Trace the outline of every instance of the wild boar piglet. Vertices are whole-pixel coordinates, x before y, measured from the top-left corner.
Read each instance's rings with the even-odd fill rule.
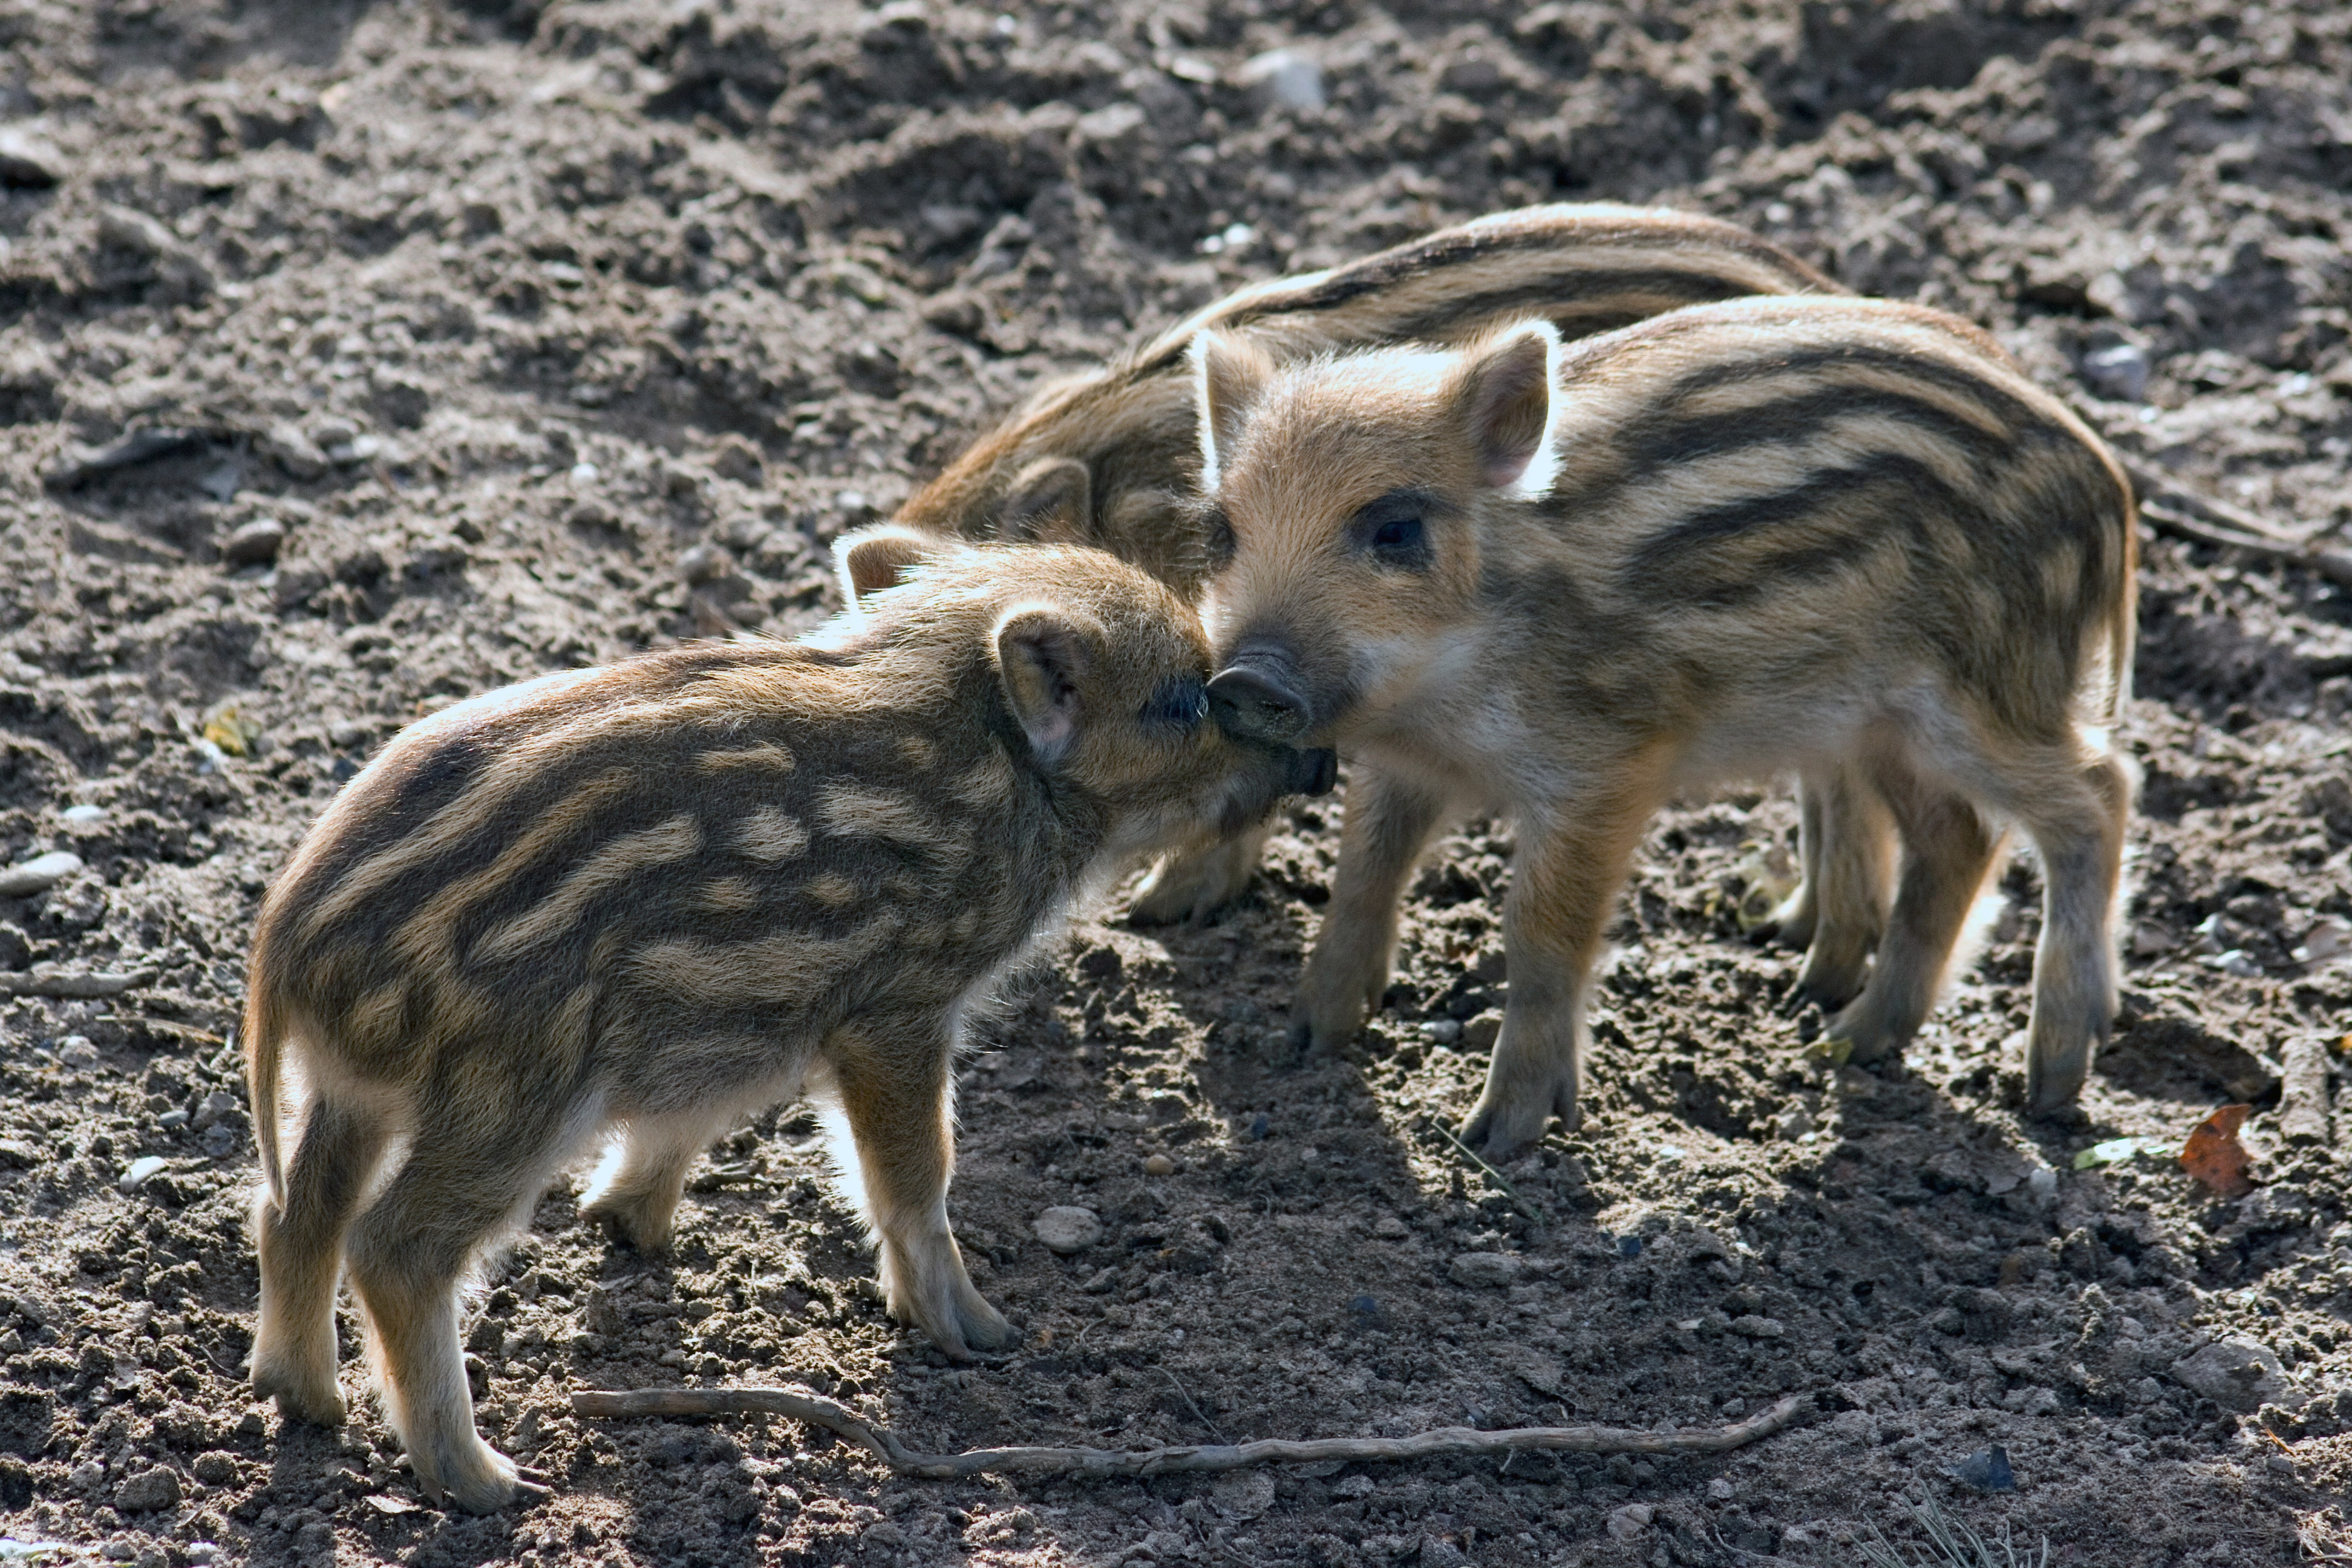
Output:
[[[1864,1063],[1899,1047],[1920,1025],[2010,823],[2038,847],[2046,891],[2026,1068],[2036,1110],[2071,1103],[2115,1007],[2112,910],[2133,778],[2108,738],[2126,697],[2134,629],[2135,520],[2131,491],[2101,442],[1967,322],[1918,308],[1836,298],[1748,300],[1690,308],[1563,347],[1548,323],[1528,322],[1458,351],[1384,350],[1282,366],[1245,342],[1208,333],[1195,342],[1204,492],[1217,556],[1202,610],[1223,668],[1210,690],[1230,727],[1273,740],[1330,738],[1355,764],[1335,889],[1292,1016],[1302,1042],[1344,1040],[1388,983],[1402,884],[1443,818],[1484,810],[1514,818],[1517,846],[1506,910],[1508,998],[1486,1085],[1465,1136],[1493,1157],[1540,1136],[1552,1115],[1576,1126],[1587,984],[1603,926],[1645,823],[1669,796],[1726,780],[1797,773],[1844,865],[1819,881],[1825,903],[1804,982],[1843,1005],[1826,1026]]]
[[[811,641],[699,644],[532,680],[459,704],[404,730],[331,805],[264,900],[252,957],[244,1036],[266,1183],[255,1216],[262,1289],[251,1383],[292,1416],[340,1421],[333,1301],[346,1267],[365,1316],[381,1394],[422,1487],[478,1511],[509,1500],[519,1474],[477,1436],[457,1329],[460,1280],[563,1164],[619,1132],[582,1206],[631,1246],[665,1245],[690,1161],[736,1117],[804,1094],[827,1114],[838,1163],[875,1237],[888,1308],[956,1358],[1004,1339],[1008,1325],[972,1287],[948,1224],[952,1059],[964,1014],[1071,903],[1149,853],[1242,829],[1288,793],[1329,787],[1332,758],[1223,732],[1208,715],[1209,649],[1195,614],[1160,583],[1097,551],[929,544],[885,529],[845,542],[852,609]]]
[[[1334,268],[1248,285],[1135,345],[1107,365],[1051,384],[952,461],[898,510],[898,521],[944,535],[1097,545],[1134,563],[1193,598],[1211,564],[1192,498],[1199,472],[1189,346],[1205,330],[1240,336],[1281,363],[1337,351],[1406,343],[1459,344],[1514,321],[1542,317],[1570,339],[1611,330],[1683,306],[1755,294],[1839,293],[1836,284],[1771,242],[1719,220],[1671,209],[1564,202],[1496,213],[1431,233]],[[1265,835],[1259,828],[1199,852],[1166,856],[1136,896],[1131,913],[1143,922],[1204,921],[1245,891],[1261,858]],[[1815,833],[1805,845],[1808,877],[1779,922],[1784,939],[1801,946],[1810,937],[1822,838]]]

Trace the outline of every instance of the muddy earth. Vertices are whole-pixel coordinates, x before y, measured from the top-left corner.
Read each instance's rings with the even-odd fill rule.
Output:
[[[10,0],[0,24],[0,1535],[131,1563],[1857,1563],[1874,1528],[1917,1544],[1917,1500],[2085,1565],[2340,1562],[2352,1458],[2352,1103],[2329,1109],[2352,974],[2352,595],[2309,574],[2150,537],[2129,742],[2146,773],[2127,911],[2126,1013],[2072,1124],[2018,1113],[2038,880],[2030,857],[2006,870],[1981,952],[1901,1065],[1874,1073],[1811,1060],[1790,954],[1745,940],[1739,912],[1785,874],[1796,814],[1780,786],[1686,803],[1655,825],[1613,936],[1586,1131],[1487,1174],[1439,1134],[1470,1105],[1507,987],[1498,925],[1508,825],[1450,837],[1412,889],[1389,1005],[1344,1058],[1289,1059],[1285,1007],[1328,897],[1340,798],[1294,809],[1251,898],[1207,930],[1132,929],[1114,900],[1016,985],[965,1068],[955,1217],[981,1284],[1026,1331],[1015,1353],[959,1368],[884,1319],[810,1121],[787,1110],[720,1143],[695,1176],[674,1256],[636,1257],[579,1224],[571,1177],[486,1275],[467,1322],[488,1437],[551,1478],[551,1500],[471,1519],[421,1499],[372,1405],[339,1432],[284,1426],[244,1390],[257,1283],[244,1222],[257,1168],[231,1030],[256,900],[320,805],[404,721],[506,680],[740,626],[792,635],[828,614],[827,542],[879,515],[1025,392],[1247,280],[1333,262],[1483,211],[1553,198],[1658,200],[1751,224],[1863,290],[1928,300],[1982,321],[2127,453],[2322,543],[2352,521],[2352,10],[2179,0],[2005,0],[1901,6],[1091,0],[1013,15],[916,1]],[[1718,1458],[1431,1462],[1121,1482],[907,1482],[790,1423],[580,1420],[572,1389],[770,1382],[813,1384],[934,1449],[1026,1442],[1122,1446],[1568,1422],[1719,1424],[1795,1390],[1813,1402],[1795,1430]],[[2255,1190],[2226,1201],[2184,1175],[2169,1151],[2221,1102],[2251,1103]],[[1053,1205],[1094,1210],[1100,1237],[1065,1257],[1032,1230]],[[1998,1443],[2015,1490],[1982,1491],[1948,1472]]]

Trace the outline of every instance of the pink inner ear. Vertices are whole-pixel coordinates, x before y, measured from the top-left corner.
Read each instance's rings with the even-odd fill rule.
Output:
[[[1057,752],[1067,745],[1074,736],[1075,728],[1070,707],[1057,704],[1037,717],[1028,729],[1034,748],[1042,752]]]
[[[1526,471],[1533,458],[1534,453],[1531,449],[1516,457],[1507,454],[1489,455],[1483,469],[1486,484],[1490,488],[1502,488],[1515,483]]]
[[[1488,487],[1500,488],[1515,483],[1527,472],[1541,443],[1549,411],[1547,357],[1541,339],[1520,336],[1480,367],[1473,395],[1469,426],[1480,457],[1482,476]]]

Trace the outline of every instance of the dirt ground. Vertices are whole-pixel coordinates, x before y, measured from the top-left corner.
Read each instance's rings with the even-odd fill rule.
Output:
[[[424,1503],[372,1405],[341,1432],[284,1427],[243,1388],[257,1283],[243,1219],[256,1169],[230,1026],[255,900],[322,801],[404,721],[508,679],[743,624],[793,634],[828,613],[824,544],[899,499],[1041,376],[1085,364],[1243,281],[1331,262],[1483,211],[1552,198],[1658,200],[1750,223],[1863,290],[1928,300],[1983,321],[2128,452],[2314,539],[2352,521],[2352,9],[2164,0],[1788,5],[1097,0],[1031,10],[806,0],[8,0],[0,40],[0,866],[68,850],[80,864],[0,914],[0,1533],[134,1563],[1857,1563],[1870,1527],[1916,1542],[1904,1502],[1925,1497],[2079,1565],[2345,1562],[2352,1458],[2352,1104],[2329,1120],[2331,1055],[2352,989],[2352,595],[2311,575],[2151,541],[2129,741],[2142,765],[2124,1023],[2069,1126],[2016,1111],[2038,882],[2020,858],[1982,952],[1901,1066],[1874,1074],[1810,1061],[1791,955],[1742,940],[1737,910],[1784,863],[1796,816],[1783,788],[1690,803],[1656,824],[1624,908],[1597,1029],[1591,1125],[1489,1178],[1434,1133],[1470,1104],[1498,1003],[1507,824],[1452,837],[1412,890],[1391,1004],[1345,1059],[1287,1060],[1284,1010],[1328,886],[1339,801],[1296,808],[1247,905],[1204,931],[1130,929],[1113,902],[1020,984],[964,1073],[956,1219],[982,1288],[1026,1327],[1013,1355],[956,1369],[882,1317],[809,1122],[786,1110],[720,1145],[695,1179],[673,1258],[635,1257],[589,1230],[562,1183],[486,1281],[468,1331],[489,1438],[553,1478],[552,1500],[476,1520]],[[934,1449],[1025,1441],[1125,1445],[1552,1422],[1714,1423],[1807,1390],[1799,1429],[1705,1461],[1478,1460],[1112,1483],[904,1482],[787,1423],[580,1421],[571,1389],[783,1380],[851,1398]],[[2126,1135],[2172,1142],[2225,1100],[2251,1100],[2258,1190],[2219,1202],[2158,1152],[2075,1172],[2077,1152]],[[1055,1205],[1095,1209],[1103,1238],[1061,1258],[1031,1227]],[[1947,1471],[1998,1442],[2016,1490],[1981,1493]],[[26,995],[96,973],[116,995]],[[1314,69],[1247,69],[1284,47]]]

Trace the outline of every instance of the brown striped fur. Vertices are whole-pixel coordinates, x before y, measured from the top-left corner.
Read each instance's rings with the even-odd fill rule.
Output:
[[[899,510],[898,521],[936,533],[1090,543],[1134,562],[1188,595],[1197,592],[1207,566],[1189,506],[1198,478],[1188,347],[1204,329],[1242,336],[1278,361],[1397,342],[1460,343],[1501,322],[1542,316],[1568,339],[1607,331],[1685,305],[1764,293],[1837,292],[1835,285],[1793,256],[1733,225],[1684,212],[1607,204],[1555,204],[1489,215],[1330,269],[1273,279],[1234,292],[1135,347],[1106,367],[1046,387],[999,428],[974,444]]]
[[[2108,741],[2131,667],[2136,552],[2132,492],[2100,441],[1969,325],[1926,309],[1843,299],[1755,299],[1687,309],[1565,347],[1538,321],[1454,350],[1382,350],[1286,366],[1245,340],[1204,333],[1195,343],[1209,524],[1222,552],[1203,607],[1218,652],[1265,695],[1251,727],[1264,735],[1330,737],[1356,763],[1335,895],[1306,973],[1294,1028],[1314,1043],[1349,1037],[1387,983],[1402,882],[1445,816],[1482,808],[1515,817],[1519,848],[1506,914],[1510,994],[1487,1085],[1465,1136],[1497,1157],[1539,1135],[1553,1113],[1576,1125],[1588,971],[1643,826],[1670,794],[1724,779],[1798,771],[1864,880],[1887,874],[1885,823],[1897,827],[1906,855],[1874,966],[1845,954],[1858,994],[1827,1026],[1864,1062],[1901,1046],[1922,1021],[2009,821],[2039,847],[2048,886],[2027,1068],[2036,1109],[2070,1104],[2115,1006],[2112,913],[2131,778]]]
[[[1797,258],[1733,225],[1685,212],[1608,204],[1552,204],[1490,215],[1326,270],[1271,280],[1238,290],[1138,345],[1106,367],[1052,385],[959,458],[900,509],[898,521],[930,533],[1096,544],[1139,564],[1189,596],[1197,595],[1210,565],[1192,503],[1200,478],[1188,347],[1204,329],[1238,336],[1284,363],[1330,352],[1408,342],[1462,343],[1504,322],[1541,316],[1568,340],[1617,328],[1686,305],[1759,294],[1840,293],[1839,288]],[[1247,834],[1201,853],[1165,858],[1136,897],[1133,916],[1146,923],[1206,920],[1245,889],[1261,856],[1263,835]],[[1822,853],[1819,833],[1808,841],[1807,877],[1782,913],[1782,938],[1801,946],[1814,939],[1817,905],[1832,910],[1822,948],[1864,949],[1876,934],[1864,900],[1841,886],[1824,900],[1821,889],[1848,861]]]
[[[954,1357],[1003,1338],[1007,1325],[971,1286],[948,1226],[952,1058],[964,1012],[1071,901],[1150,852],[1239,830],[1295,788],[1328,787],[1329,758],[1227,737],[1206,715],[1207,645],[1194,612],[1160,584],[1097,551],[908,543],[889,533],[845,544],[842,562],[870,590],[835,626],[804,643],[703,644],[541,679],[467,701],[406,729],[330,806],[266,898],[255,937],[244,1037],[267,1183],[255,1216],[263,1289],[252,1386],[297,1417],[339,1421],[333,1306],[346,1266],[367,1318],[382,1394],[423,1487],[479,1510],[511,1498],[518,1473],[476,1435],[458,1337],[457,1290],[466,1271],[562,1165],[614,1129],[622,1134],[583,1208],[635,1247],[664,1245],[690,1160],[734,1117],[805,1092],[836,1113],[836,1158],[877,1240],[888,1306]],[[282,1163],[280,1121],[299,1130]]]

